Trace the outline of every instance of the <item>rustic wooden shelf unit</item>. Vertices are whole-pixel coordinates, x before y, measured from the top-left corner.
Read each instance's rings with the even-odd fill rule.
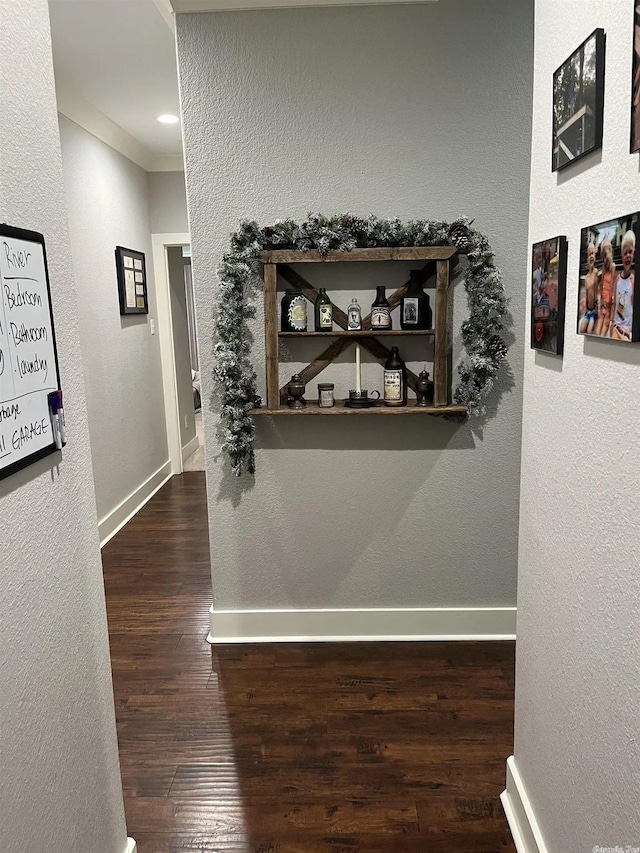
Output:
[[[253,415],[264,415],[273,416],[294,414],[295,415],[391,415],[407,414],[420,415],[459,415],[466,414],[468,410],[467,406],[457,405],[418,407],[415,400],[409,400],[407,407],[388,407],[379,402],[374,406],[363,409],[348,408],[344,406],[344,400],[336,400],[334,406],[330,408],[321,408],[316,401],[308,401],[306,407],[302,409],[291,409],[286,406],[273,410],[263,408],[251,410]]]
[[[313,331],[301,332],[278,332],[278,338],[284,338],[331,337],[348,337],[359,338],[364,337],[405,336],[431,336],[435,335],[435,329],[417,331],[407,330],[376,331],[370,329],[368,330],[340,330],[317,332]]]
[[[264,251],[258,258],[263,263],[267,404],[265,408],[252,409],[253,415],[377,415],[420,414],[434,415],[449,414],[463,415],[468,411],[466,406],[449,405],[448,372],[448,301],[451,266],[456,264],[462,250],[452,246],[436,247],[408,247],[355,249],[349,252],[332,251],[325,256],[316,251],[307,252],[283,250]],[[362,319],[363,331],[347,331],[347,314],[334,304],[333,321],[341,329],[330,332],[278,332],[277,275],[302,292],[311,303],[315,303],[318,291],[289,265],[298,263],[375,262],[394,261],[426,261],[420,272],[423,283],[436,272],[435,325],[433,329],[421,331],[396,330],[378,332],[372,329],[370,314]],[[286,404],[287,398],[286,383],[279,388],[278,342],[280,338],[334,338],[331,344],[312,362],[299,372],[305,386],[358,339],[362,348],[384,364],[391,352],[378,338],[388,336],[432,336],[434,340],[433,380],[434,384],[434,406],[418,407],[414,399],[405,407],[387,407],[380,405],[364,409],[348,409],[338,400],[333,408],[321,408],[308,401],[305,409],[291,409]],[[392,308],[398,306],[407,288],[408,282],[387,297]],[[407,383],[415,392],[416,374],[407,369]]]

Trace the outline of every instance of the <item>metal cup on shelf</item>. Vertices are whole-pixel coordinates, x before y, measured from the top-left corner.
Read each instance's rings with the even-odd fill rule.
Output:
[[[349,397],[344,404],[346,408],[368,408],[376,405],[376,401],[380,399],[380,392],[376,390],[372,391],[370,398],[368,390],[363,389],[359,391],[353,390],[349,390]]]

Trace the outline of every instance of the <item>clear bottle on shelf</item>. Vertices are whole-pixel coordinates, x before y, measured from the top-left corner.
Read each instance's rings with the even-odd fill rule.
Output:
[[[356,297],[353,297],[348,309],[347,317],[348,319],[347,328],[351,331],[362,330],[362,315],[361,308]]]

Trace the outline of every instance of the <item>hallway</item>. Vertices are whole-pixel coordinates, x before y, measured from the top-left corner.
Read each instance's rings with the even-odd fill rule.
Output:
[[[194,472],[173,478],[103,550],[104,569],[127,826],[141,853],[272,853],[481,853],[514,853],[498,797],[504,785],[505,758],[512,752],[513,708],[513,643],[388,643],[241,645],[218,648],[214,673],[207,642],[210,579],[204,474]]]

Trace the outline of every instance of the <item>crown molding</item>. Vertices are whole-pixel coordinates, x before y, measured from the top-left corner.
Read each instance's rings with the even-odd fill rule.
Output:
[[[65,116],[148,172],[161,171],[184,171],[182,155],[161,155],[153,153],[137,140],[90,103],[68,88],[58,85],[56,91],[58,112]]]
[[[172,32],[175,32],[175,18],[173,9],[171,4],[171,0],[152,0],[158,11]]]
[[[240,10],[255,10],[273,8],[341,6],[372,5],[390,5],[399,3],[404,5],[420,3],[436,3],[440,0],[169,0],[173,9],[174,13],[192,13]],[[153,0],[157,3],[164,5],[162,0]]]

